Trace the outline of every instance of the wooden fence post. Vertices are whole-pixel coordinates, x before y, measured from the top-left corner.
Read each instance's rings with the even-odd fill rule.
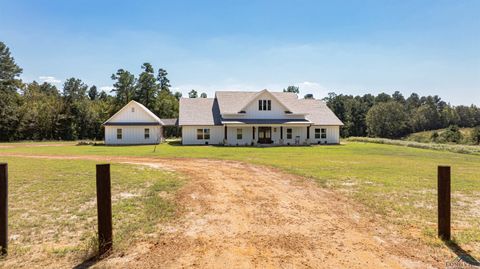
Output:
[[[0,255],[6,255],[8,250],[8,163],[0,163],[0,250],[1,248]]]
[[[438,236],[443,240],[449,241],[451,238],[451,171],[450,166],[438,166]]]
[[[99,255],[100,256],[108,252],[112,249],[112,220],[111,197],[111,185],[110,168],[110,164],[97,164],[96,169],[96,180],[97,200],[98,222]]]

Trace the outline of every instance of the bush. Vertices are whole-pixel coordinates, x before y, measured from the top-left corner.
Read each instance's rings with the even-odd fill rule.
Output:
[[[441,135],[442,138],[445,142],[458,143],[462,140],[462,135],[458,126],[454,125],[452,125],[448,127]]]
[[[472,131],[470,137],[471,135],[471,140],[474,144],[479,145],[480,143],[480,126],[475,127]]]

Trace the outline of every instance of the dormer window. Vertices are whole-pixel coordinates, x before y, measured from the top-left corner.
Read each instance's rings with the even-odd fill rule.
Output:
[[[259,110],[262,111],[270,111],[271,109],[271,100],[258,100]]]

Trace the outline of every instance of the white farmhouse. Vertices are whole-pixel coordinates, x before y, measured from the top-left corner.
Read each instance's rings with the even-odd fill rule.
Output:
[[[339,129],[343,124],[322,100],[310,99],[299,99],[295,93],[273,92],[264,90],[257,92],[229,91],[217,91],[214,98],[180,98],[180,107],[178,123],[182,129],[182,145],[203,144],[246,145],[266,144],[289,145],[320,144],[338,144],[340,140]]]
[[[121,144],[125,145],[142,144],[159,144],[163,139],[162,131],[164,124],[161,119],[144,106],[136,101],[131,101],[104,123],[105,129],[105,144],[110,145],[117,145]]]

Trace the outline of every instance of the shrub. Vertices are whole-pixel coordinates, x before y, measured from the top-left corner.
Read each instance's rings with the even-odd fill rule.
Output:
[[[447,142],[459,143],[461,141],[462,137],[462,135],[458,126],[454,125],[450,125],[441,135],[443,139]]]
[[[474,144],[479,145],[480,143],[480,126],[476,126],[478,127],[475,127],[472,131],[470,135],[471,136],[471,140]]]

